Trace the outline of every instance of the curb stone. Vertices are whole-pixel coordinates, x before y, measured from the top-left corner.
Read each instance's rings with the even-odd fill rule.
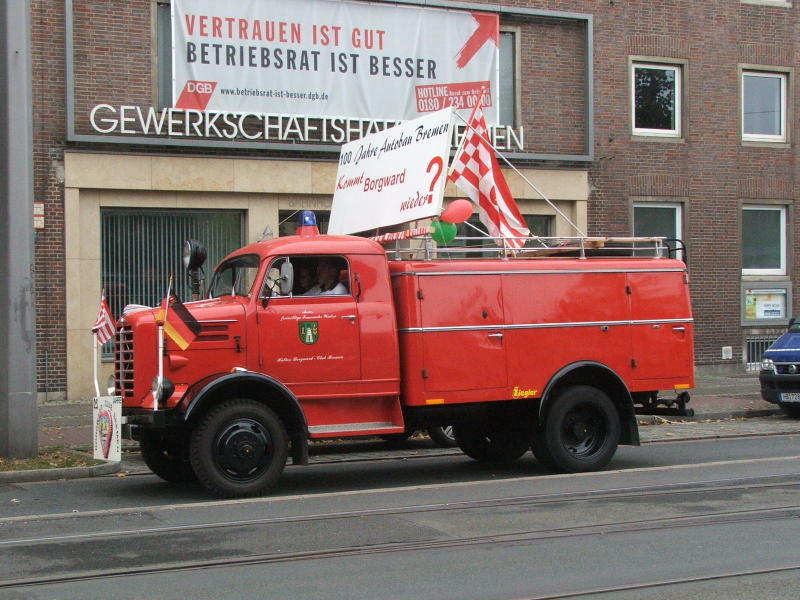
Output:
[[[782,411],[777,407],[775,409],[729,410],[725,411],[696,413],[693,417],[675,416],[645,415],[636,415],[637,421],[641,423],[656,424],[662,424],[664,420],[673,421],[694,422],[692,421],[700,422],[708,420],[719,420],[766,417],[776,415],[781,415]]]
[[[116,461],[88,467],[73,467],[50,469],[44,469],[21,471],[8,471],[0,472],[0,484],[34,482],[57,480],[62,479],[73,479],[95,477],[116,473],[120,471],[122,463],[119,461]]]

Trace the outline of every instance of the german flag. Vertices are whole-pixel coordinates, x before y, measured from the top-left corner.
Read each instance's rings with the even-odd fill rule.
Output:
[[[161,307],[157,317],[157,322],[163,325],[165,334],[177,344],[181,350],[185,350],[194,341],[201,331],[200,323],[194,318],[186,307],[176,296],[172,295],[162,301]]]

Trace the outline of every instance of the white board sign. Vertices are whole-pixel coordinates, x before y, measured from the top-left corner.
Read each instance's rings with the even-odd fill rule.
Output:
[[[174,107],[190,110],[325,117],[406,120],[453,105],[467,115],[480,96],[488,122],[497,123],[499,35],[499,15],[490,12],[471,11],[385,3],[351,2],[340,0],[238,0],[230,3],[217,0],[172,0],[173,84]]]
[[[441,210],[452,131],[453,108],[448,108],[370,135],[342,146],[337,174],[328,234],[351,234],[439,215]]]
[[[121,418],[122,396],[107,396],[105,397],[94,397],[93,402],[93,447],[95,459],[116,462],[121,461]]]

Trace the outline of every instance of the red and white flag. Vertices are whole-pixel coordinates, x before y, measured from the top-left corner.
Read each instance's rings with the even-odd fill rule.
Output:
[[[497,238],[506,238],[505,243],[512,248],[520,248],[525,244],[525,239],[516,239],[530,236],[530,232],[511,194],[492,147],[488,140],[488,130],[480,103],[478,103],[472,113],[463,143],[453,160],[449,179],[465,192],[478,207],[479,217],[491,236]]]
[[[116,326],[107,301],[104,295],[102,294],[99,314],[92,328],[92,332],[96,335],[97,339],[100,344],[104,344],[113,338],[116,332]]]

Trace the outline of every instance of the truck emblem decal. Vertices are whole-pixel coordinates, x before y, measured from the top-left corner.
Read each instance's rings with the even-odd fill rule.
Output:
[[[299,321],[299,337],[301,342],[308,345],[316,343],[319,337],[319,329],[317,321]]]
[[[512,398],[530,398],[538,396],[538,390],[529,388],[523,389],[518,386],[514,386],[512,393]]]

